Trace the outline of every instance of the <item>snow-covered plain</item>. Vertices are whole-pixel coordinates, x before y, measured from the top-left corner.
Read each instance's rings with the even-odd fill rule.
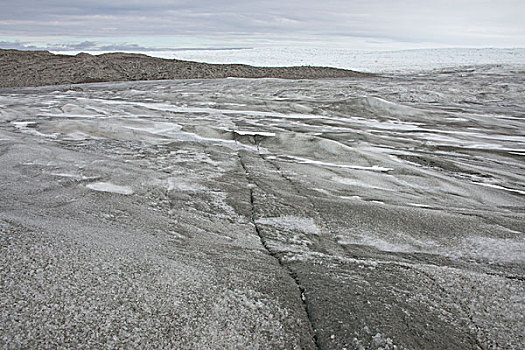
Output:
[[[183,50],[161,51],[143,51],[142,53],[155,57],[186,60],[211,63],[238,63],[259,66],[327,66],[376,73],[411,73],[429,70],[485,65],[525,65],[525,48],[494,49],[490,48],[484,49],[466,48],[432,49],[402,50],[396,51],[372,51],[337,48],[287,47],[258,47],[252,48],[229,50]],[[61,52],[54,53],[78,54],[78,51]],[[94,51],[89,53],[96,54],[101,52]]]
[[[71,341],[72,346],[207,348],[272,348],[467,349],[490,348],[519,349],[525,346],[525,215],[525,115],[524,66],[515,61],[508,64],[454,65],[445,70],[405,73],[361,79],[302,81],[232,79],[85,84],[79,89],[52,87],[3,90],[0,95],[1,265],[2,341],[25,347]]]

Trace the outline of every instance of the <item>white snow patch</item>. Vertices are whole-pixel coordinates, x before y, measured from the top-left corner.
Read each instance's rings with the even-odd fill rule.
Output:
[[[129,195],[133,194],[133,191],[131,187],[127,186],[121,186],[117,185],[107,182],[97,182],[86,185],[87,188],[97,191],[115,193],[125,195]]]
[[[257,151],[257,147],[240,143],[234,140],[230,140],[217,138],[204,137],[192,132],[182,132],[181,135],[180,140],[185,141],[189,141],[207,143],[211,142],[214,143],[218,143],[222,145],[233,149],[237,149],[242,148]],[[261,152],[267,153],[266,149],[261,149]]]
[[[432,207],[428,205],[424,204],[414,203],[407,203],[408,205],[416,207],[423,208],[431,209]]]
[[[514,193],[525,195],[525,191],[523,191],[515,189],[508,188],[500,185],[487,183],[478,182],[474,182],[478,185],[503,190]]]
[[[20,122],[11,122],[15,127],[16,128],[20,130],[20,132],[37,136],[49,138],[57,138],[58,134],[59,133],[49,134],[44,134],[32,128],[38,123],[31,121],[22,121]]]
[[[330,179],[333,181],[344,185],[360,187],[385,191],[392,191],[392,189],[390,188],[383,187],[377,186],[364,182],[365,179],[361,180],[358,180],[349,178],[345,178],[337,176],[335,176]]]
[[[354,196],[338,196],[339,198],[349,200],[361,200],[362,202],[363,198],[362,197],[357,195],[352,195]]]
[[[82,175],[63,173],[51,173],[50,175],[61,177],[71,178],[75,180],[93,180],[99,177],[87,177]]]
[[[322,193],[326,195],[330,195],[332,194],[328,191],[324,189],[320,188],[314,188],[312,189],[318,192]]]
[[[312,234],[316,235],[320,233],[320,229],[312,218],[308,218],[286,215],[288,216],[271,217],[258,219],[255,223],[279,227],[280,228],[285,230],[294,231],[300,231],[304,233]]]
[[[334,167],[350,169],[357,170],[361,170],[379,172],[388,172],[394,170],[391,168],[384,167],[373,165],[375,166],[363,166],[343,164],[338,164],[319,161],[300,157],[290,156],[286,156],[286,158],[290,158],[296,162],[302,164],[309,164],[325,166],[330,167]]]
[[[251,131],[246,131],[234,130],[234,132],[242,136],[262,136],[271,137],[276,136],[276,134],[272,132]]]

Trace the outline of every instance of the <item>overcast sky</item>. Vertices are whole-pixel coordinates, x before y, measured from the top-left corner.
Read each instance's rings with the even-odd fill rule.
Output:
[[[525,0],[343,0],[262,0],[258,1],[216,0],[126,0],[0,0],[0,47],[69,49],[73,50],[120,49],[208,47],[252,47],[278,45],[323,46],[362,49],[384,49],[438,47],[525,47]]]

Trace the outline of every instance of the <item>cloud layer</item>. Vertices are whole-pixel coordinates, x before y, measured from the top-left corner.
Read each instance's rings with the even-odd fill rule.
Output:
[[[163,0],[103,0],[78,1],[64,0],[17,0],[16,2],[4,1],[0,4],[0,39],[15,45],[17,40],[23,45],[29,45],[36,40],[58,46],[78,46],[79,50],[107,46],[121,46],[131,50],[140,48],[145,45],[159,48],[158,37],[163,44],[173,40],[173,46],[181,45],[177,38],[195,39],[201,47],[203,42],[216,46],[245,46],[279,44],[351,46],[355,42],[400,43],[417,46],[525,46],[525,25],[521,15],[525,12],[525,2],[521,0],[443,0],[427,1],[405,0],[300,0],[234,1],[216,0],[173,1]],[[78,38],[74,43],[64,43],[65,38]]]
[[[70,42],[57,44],[55,43],[49,43],[41,45],[36,45],[29,42],[24,42],[17,40],[15,41],[0,41],[0,48],[8,49],[27,50],[38,50],[61,51],[131,51],[135,52],[146,51],[174,51],[211,50],[233,50],[248,49],[251,47],[179,47],[175,48],[169,47],[159,47],[143,46],[136,44],[124,43],[106,44],[102,42],[93,41]]]

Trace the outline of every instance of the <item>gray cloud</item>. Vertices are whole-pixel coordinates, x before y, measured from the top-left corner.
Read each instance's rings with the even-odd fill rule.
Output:
[[[0,48],[8,49],[29,50],[37,50],[42,49],[37,46],[24,43],[17,41],[0,41]]]
[[[433,43],[437,45],[514,46],[525,46],[525,26],[521,15],[525,12],[525,3],[521,0],[438,0],[432,1],[398,0],[326,0],[322,2],[315,0],[289,0],[245,1],[209,0],[181,1],[153,0],[74,1],[65,0],[19,0],[15,2],[3,1],[0,8],[0,37],[16,39],[43,37],[84,37],[88,38],[121,37],[181,37],[207,38],[223,44],[250,45],[257,42],[316,44],[330,42],[339,44],[350,43],[352,38],[411,43]],[[89,45],[101,46],[88,41],[78,42],[79,50],[89,49]],[[134,44],[124,44],[131,48]]]
[[[112,44],[108,45],[97,41],[85,41],[62,44],[34,45],[27,42],[15,41],[0,41],[0,48],[8,49],[29,50],[67,51],[127,51],[131,52],[144,51],[175,51],[208,50],[236,50],[249,49],[252,47],[182,47],[176,48],[154,47],[147,47],[128,43]]]

